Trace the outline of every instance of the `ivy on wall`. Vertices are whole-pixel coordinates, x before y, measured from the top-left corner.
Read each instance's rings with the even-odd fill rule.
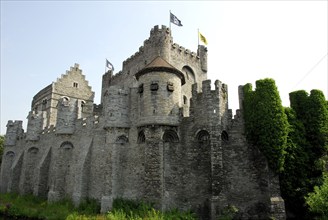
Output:
[[[265,79],[256,81],[256,88],[254,92],[252,89],[252,85],[247,83],[244,87],[244,112],[246,136],[248,141],[252,144],[258,147],[268,160],[269,166],[273,171],[279,172],[283,170],[286,151],[287,143],[288,127],[289,127],[286,114],[285,114],[277,88],[273,79]]]
[[[243,89],[244,91],[244,113],[246,136],[248,141],[259,148],[266,157],[270,168],[280,174],[280,183],[282,195],[285,201],[287,212],[296,218],[312,218],[313,216],[309,208],[306,204],[305,198],[314,190],[315,186],[322,186],[324,172],[328,170],[328,102],[321,91],[317,90],[312,90],[309,94],[303,90],[290,93],[290,107],[286,108],[282,106],[279,94],[277,88],[273,79],[265,79],[256,81],[256,88],[254,91],[251,84],[246,84]]]

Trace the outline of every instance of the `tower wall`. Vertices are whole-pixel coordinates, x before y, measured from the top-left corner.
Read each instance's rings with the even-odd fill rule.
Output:
[[[39,140],[40,135],[43,129],[43,112],[35,113],[37,112],[31,111],[29,114],[28,118],[28,122],[26,136],[26,140],[34,141]]]
[[[123,89],[122,87],[118,86],[110,86],[105,92],[103,100],[103,114],[105,118],[105,127],[130,127],[129,112],[129,106],[130,108],[129,101],[129,90]]]
[[[57,121],[56,126],[56,133],[59,134],[73,134],[75,130],[75,125],[77,118],[77,100],[75,99],[62,98],[60,102],[58,104]]]
[[[190,67],[194,73],[196,79],[190,82],[191,83],[186,82],[186,87],[191,88],[191,85],[196,82],[201,83],[202,81],[207,79],[207,50],[204,46],[200,46],[197,53],[193,52],[191,50],[179,45],[180,44],[173,43],[173,39],[171,35],[171,29],[163,25],[160,27],[156,26],[150,30],[150,37],[146,40],[144,42],[137,52],[123,62],[122,70],[111,77],[110,84],[113,85],[122,84],[126,87],[137,87],[138,83],[135,78],[134,75],[150,63],[154,59],[159,56],[170,63],[178,70],[182,70],[184,66]],[[104,80],[108,80],[108,75],[102,79]]]
[[[202,82],[202,92],[200,93],[196,92],[199,90],[197,83],[192,86],[192,96],[190,108],[190,116],[194,118],[198,122],[208,125],[220,125],[222,130],[226,129],[229,124],[229,118],[231,118],[231,114],[229,113],[228,106],[228,90],[227,86],[218,80],[215,81],[215,90],[211,90],[211,80],[206,80]]]
[[[15,121],[9,120],[7,124],[7,128],[5,141],[4,145],[7,146],[12,146],[16,145],[16,143],[17,139],[22,138],[24,132],[22,126],[22,121]]]
[[[139,81],[139,96],[138,100],[139,104],[138,114],[139,114],[138,126],[149,124],[158,124],[177,125],[179,124],[181,101],[181,79],[175,75],[170,73],[162,72],[150,72],[150,73],[140,76]]]

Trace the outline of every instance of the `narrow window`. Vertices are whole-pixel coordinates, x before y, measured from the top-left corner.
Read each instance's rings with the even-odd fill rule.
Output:
[[[78,83],[77,82],[73,82],[73,87],[78,88]]]
[[[187,104],[187,97],[185,96],[183,96],[183,103],[186,104]]]
[[[221,136],[222,141],[229,141],[229,136],[227,132],[226,131],[222,131]]]
[[[140,84],[138,88],[138,93],[141,93],[139,94],[143,93],[143,84]]]
[[[42,110],[45,110],[47,106],[47,99],[44,99],[42,102]]]
[[[86,108],[85,109],[86,105],[86,102],[82,100],[81,103],[81,112],[85,112]]]
[[[145,138],[146,140],[145,135],[143,130],[138,133],[138,138],[137,142],[140,144],[141,143],[145,143]]]

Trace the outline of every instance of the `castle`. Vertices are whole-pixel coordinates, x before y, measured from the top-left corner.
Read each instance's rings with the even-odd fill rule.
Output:
[[[240,108],[234,117],[228,107],[227,85],[217,80],[211,89],[211,81],[207,79],[207,48],[200,44],[196,53],[174,43],[169,28],[155,26],[150,32],[150,36],[133,56],[124,61],[122,71],[115,74],[110,70],[103,75],[102,84],[101,105],[93,104],[94,94],[77,63],[54,82],[37,93],[33,98],[26,134],[22,128],[22,121],[8,121],[0,179],[0,193],[11,192],[28,193],[54,201],[68,196],[77,204],[85,198],[94,198],[100,201],[102,213],[110,210],[114,198],[142,199],[154,203],[156,207],[162,210],[176,208],[195,211],[200,219],[215,219],[228,207],[235,206],[238,210],[237,217],[242,219],[285,218],[284,202],[280,195],[279,182],[278,178],[268,167],[266,159],[256,147],[248,144],[245,137],[242,105],[243,99],[242,87],[238,87]]]

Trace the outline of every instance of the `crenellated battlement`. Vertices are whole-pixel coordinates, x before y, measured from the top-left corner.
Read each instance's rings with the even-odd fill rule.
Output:
[[[45,128],[44,128],[41,133],[42,135],[54,133],[56,132],[56,127],[53,125],[50,126]]]
[[[232,114],[228,111],[228,90],[227,85],[218,80],[215,81],[214,86],[214,90],[212,90],[211,85],[211,80],[204,80],[202,83],[202,88],[201,92],[198,92],[199,86],[197,83],[193,84],[192,89],[192,97],[190,109],[190,116],[193,117],[197,116],[197,120],[199,120],[207,124],[215,123],[215,121],[220,121],[222,125],[227,126]]]
[[[212,90],[211,81],[212,80],[206,80],[202,81],[202,91],[200,92],[198,92],[199,85],[196,83],[192,85],[192,93],[194,97],[197,94],[205,93],[206,94],[212,94],[219,95],[217,94],[227,93],[228,89],[227,85],[223,83],[219,80],[216,80],[214,83],[214,90]]]
[[[26,140],[34,141],[39,140],[40,133],[42,132],[43,122],[43,112],[41,111],[39,112],[31,111],[28,116],[28,122],[26,134]]]
[[[200,46],[199,51],[195,52],[176,43],[173,43],[173,39],[170,33],[170,29],[164,25],[161,26],[161,28],[157,25],[151,29],[149,38],[143,42],[143,46],[139,47],[138,51],[124,61],[123,62],[123,72],[133,74],[138,71],[145,66],[156,57],[159,56],[167,60],[170,60],[170,57],[180,56],[183,61],[187,63],[193,63],[206,62],[205,68],[201,68],[205,71],[207,71],[207,48],[203,46]],[[134,71],[130,72],[136,65],[139,68]],[[147,51],[147,53],[144,52]]]
[[[96,127],[99,123],[101,119],[100,118],[98,115],[94,115],[86,118],[81,118],[76,120],[74,126],[75,126],[75,130],[81,131],[90,129],[90,131]],[[42,136],[47,135],[51,135],[56,134],[56,128],[54,125],[50,125],[52,126],[45,127],[40,133]]]
[[[200,58],[197,54],[197,53],[190,50],[191,49],[186,49],[185,47],[178,45],[180,44],[174,43],[171,46],[171,51],[181,55],[182,56],[184,56],[184,59],[188,59],[192,62],[194,61],[198,62]]]
[[[94,129],[98,127],[99,127],[100,122],[103,120],[100,116],[96,115],[94,115],[89,117],[77,119],[75,125],[75,129],[78,131],[85,131]]]
[[[158,35],[163,35],[163,36],[171,34],[170,33],[170,29],[164,25],[163,26],[162,24],[160,29],[159,25],[155,25],[154,28],[151,29],[150,33],[150,37],[158,37]]]
[[[24,138],[24,131],[22,127],[23,122],[20,120],[14,120],[16,121],[9,120],[7,124],[7,130],[6,134],[5,141],[4,145],[7,146],[13,146],[15,145],[17,140]]]

